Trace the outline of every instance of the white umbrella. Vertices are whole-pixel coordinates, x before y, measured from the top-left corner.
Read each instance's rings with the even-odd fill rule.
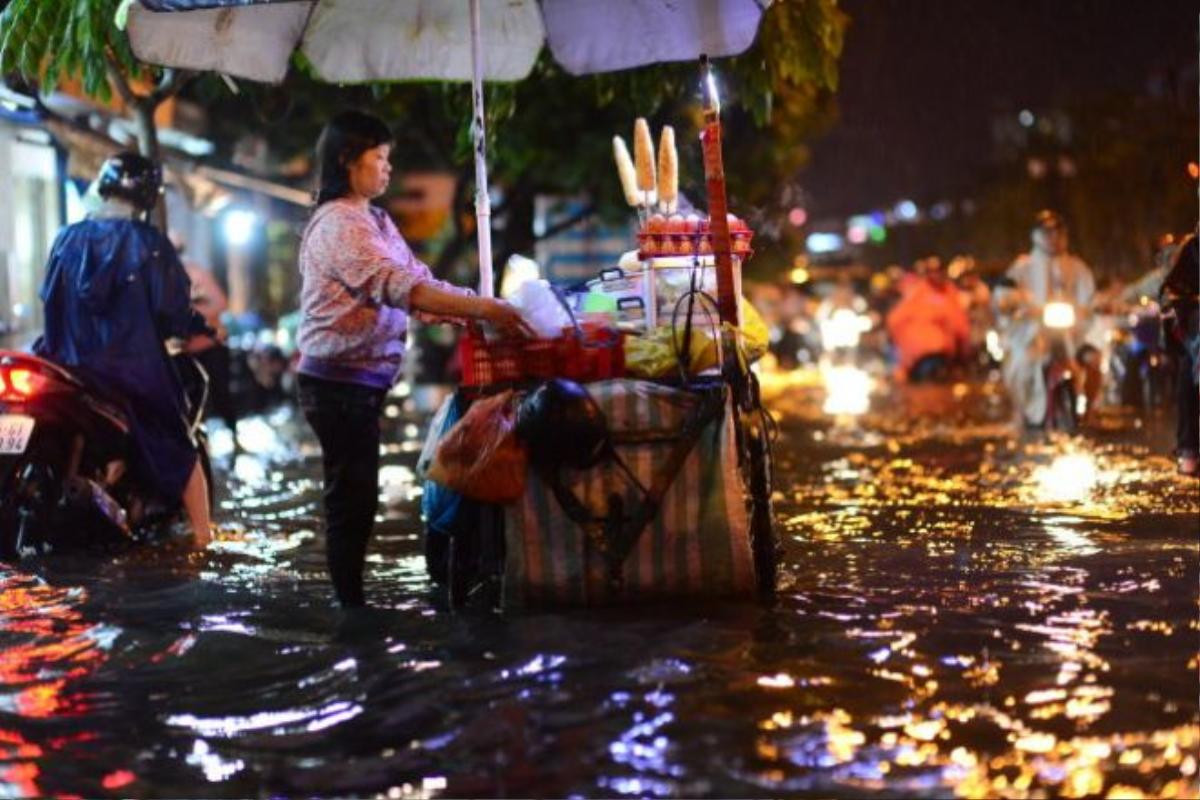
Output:
[[[268,83],[282,82],[294,54],[301,53],[318,77],[329,82],[350,83],[386,80],[428,80],[471,81],[473,86],[480,290],[484,296],[493,296],[482,81],[516,81],[528,75],[545,43],[562,66],[571,74],[592,74],[661,62],[695,60],[702,54],[725,56],[744,52],[753,42],[767,0],[386,0],[140,0],[130,6],[127,27],[134,54],[147,63],[221,73]]]

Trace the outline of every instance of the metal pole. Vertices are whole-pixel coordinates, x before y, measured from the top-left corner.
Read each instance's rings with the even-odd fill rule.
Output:
[[[473,73],[472,81],[473,109],[472,130],[473,134],[476,178],[476,196],[475,200],[479,259],[479,292],[482,297],[494,297],[490,219],[491,211],[488,190],[483,85],[483,62],[480,11],[480,0],[470,0],[470,14]]]

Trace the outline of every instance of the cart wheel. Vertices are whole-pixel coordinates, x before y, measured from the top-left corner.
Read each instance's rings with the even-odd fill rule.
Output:
[[[779,546],[775,532],[772,493],[772,469],[770,444],[766,430],[760,428],[752,433],[748,442],[749,456],[749,471],[751,542],[757,584],[760,595],[765,597],[774,595],[777,585]]]

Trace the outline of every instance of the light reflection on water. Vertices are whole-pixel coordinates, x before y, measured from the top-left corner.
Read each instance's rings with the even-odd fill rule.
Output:
[[[440,614],[431,599],[420,555],[413,462],[420,431],[403,412],[389,413],[380,523],[368,565],[370,594],[383,610],[346,619],[330,607],[319,521],[319,469],[302,421],[287,411],[242,425],[242,453],[222,452],[224,528],[214,547],[197,557],[173,547],[57,562],[35,572],[0,570],[0,794],[199,796],[295,795],[417,797],[518,795],[735,796],[904,794],[914,796],[1196,796],[1197,792],[1197,601],[1196,492],[1138,438],[1012,440],[988,387],[926,392],[868,384],[861,412],[823,412],[828,395],[818,380],[776,381],[785,445],[779,454],[778,508],[785,547],[784,591],[775,607],[710,605],[479,617]]]

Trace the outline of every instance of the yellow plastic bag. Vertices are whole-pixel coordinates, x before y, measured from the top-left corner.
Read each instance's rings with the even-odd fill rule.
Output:
[[[672,347],[670,326],[660,326],[646,336],[628,338],[625,344],[625,360],[627,372],[636,377],[649,378],[663,377],[678,369],[675,351],[683,348],[683,329],[676,331],[677,345]],[[741,302],[742,327],[740,334],[741,347],[747,362],[753,362],[766,353],[769,342],[769,331],[763,319],[751,303],[742,297]],[[689,351],[691,371],[695,375],[718,365],[718,348],[711,325],[698,325],[692,328]],[[704,315],[696,314],[693,319],[699,320]]]

